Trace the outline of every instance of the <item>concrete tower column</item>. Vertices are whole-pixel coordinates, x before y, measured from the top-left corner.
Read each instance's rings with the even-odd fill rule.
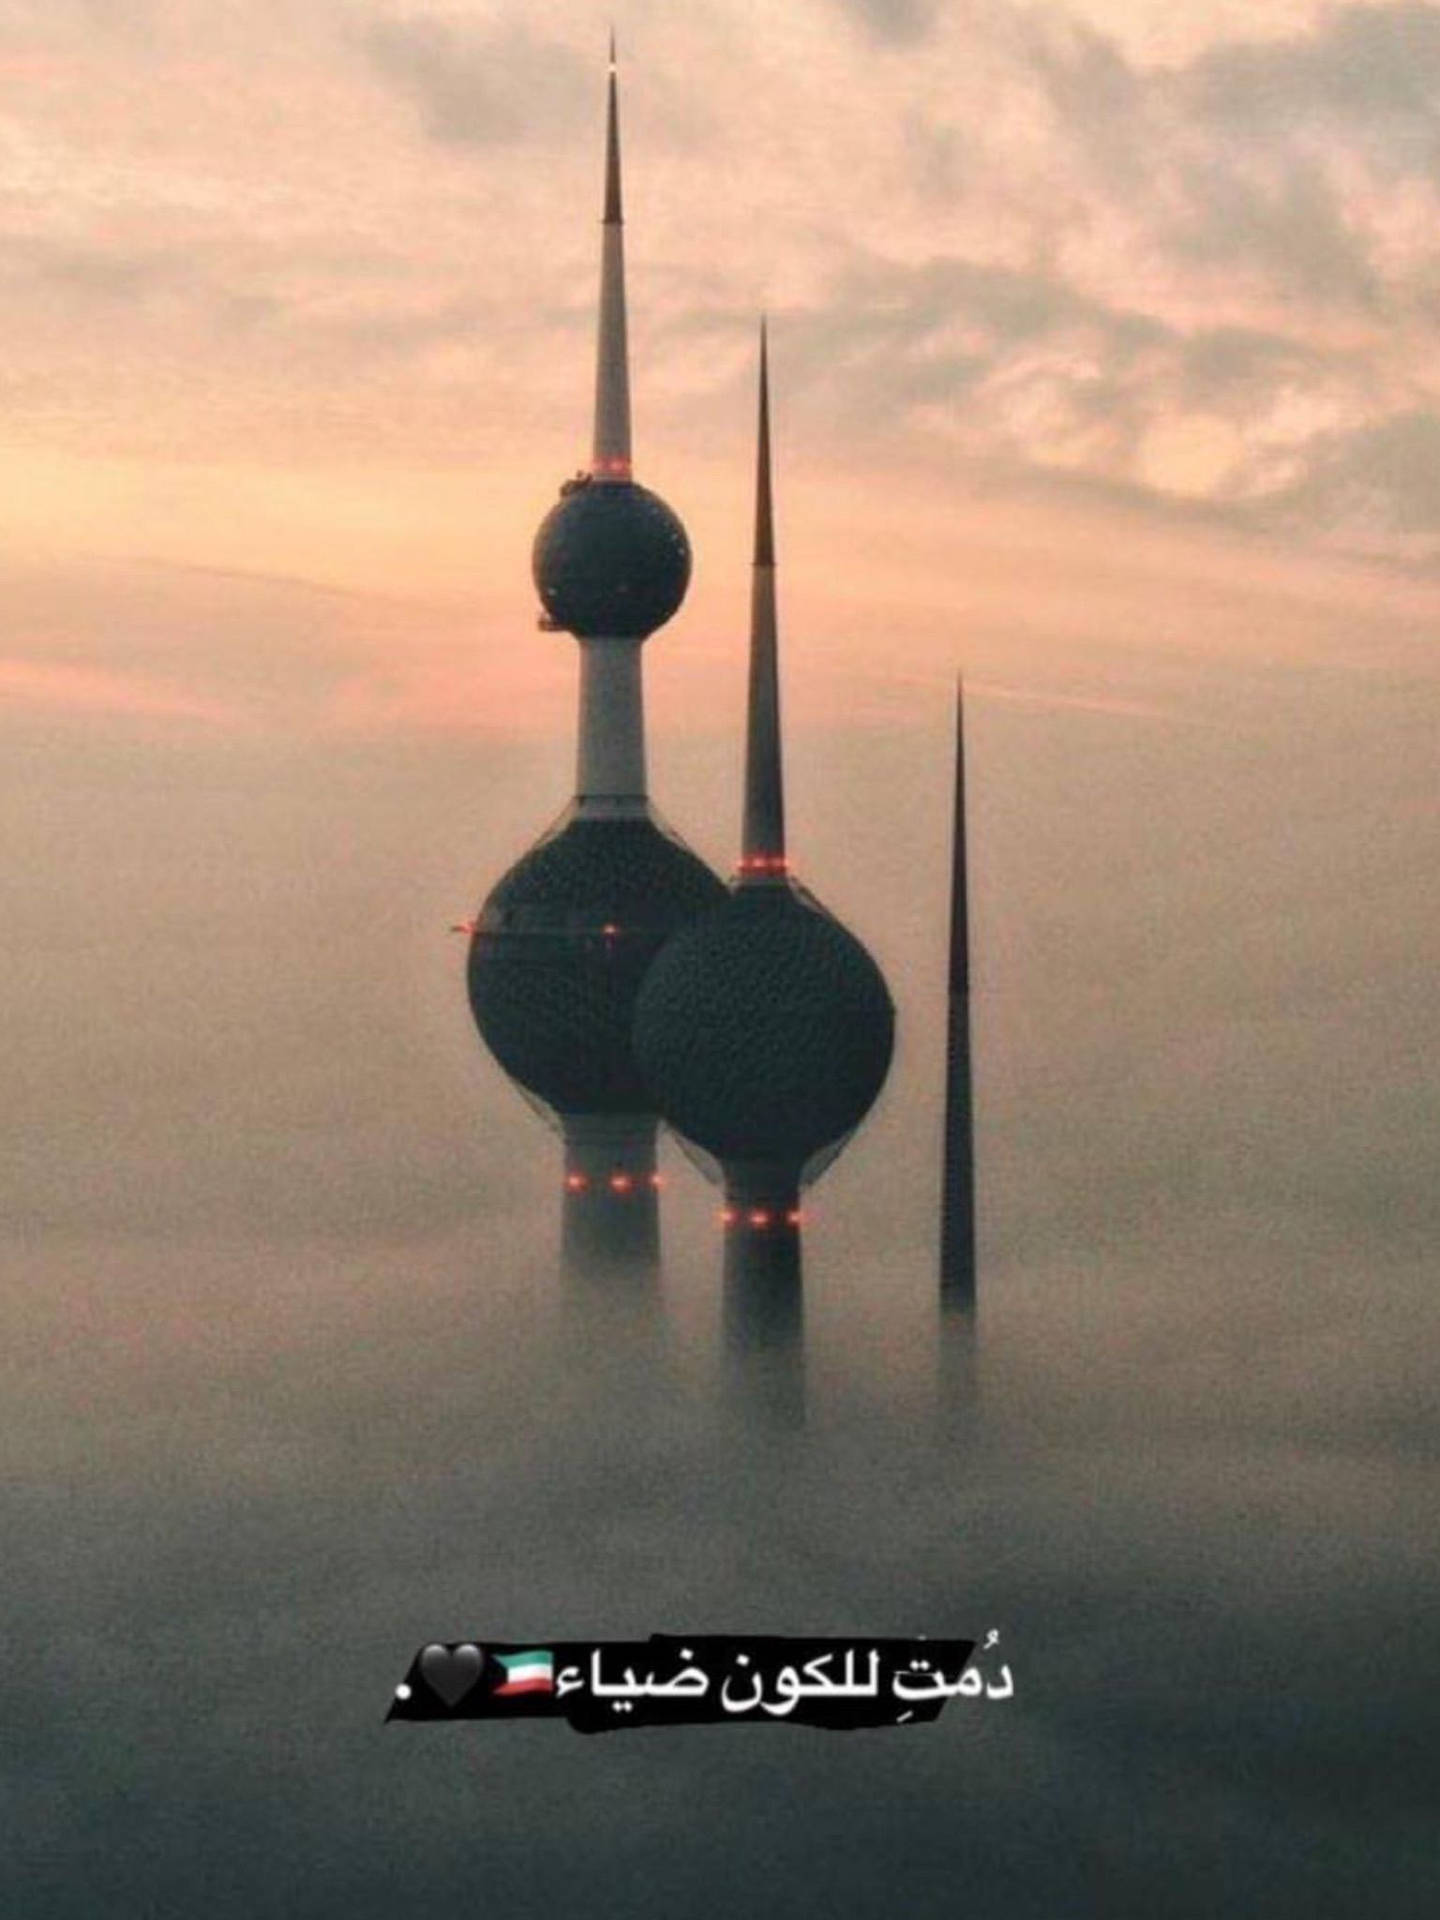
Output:
[[[583,816],[614,818],[641,815],[648,811],[641,650],[640,639],[581,638],[580,708],[576,790],[578,812]]]

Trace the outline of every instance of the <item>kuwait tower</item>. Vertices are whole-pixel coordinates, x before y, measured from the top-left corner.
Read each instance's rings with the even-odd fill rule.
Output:
[[[793,877],[786,854],[782,778],[767,362],[762,330],[755,531],[742,856],[726,902],[675,934],[653,965],[636,1005],[635,1050],[657,1110],[678,1133],[720,1164],[727,1199],[727,1301],[734,1281],[752,1303],[768,1284],[775,1301],[799,1275],[799,1191],[832,1161],[869,1111],[886,1078],[893,1047],[893,1007],[880,971],[866,949]]]
[[[593,453],[588,469],[566,482],[535,538],[532,563],[545,632],[570,632],[580,648],[579,736],[575,795],[557,822],[494,886],[474,923],[468,959],[468,996],[479,1031],[501,1068],[555,1121],[565,1141],[565,1251],[571,1265],[649,1265],[658,1255],[656,1119],[633,1060],[631,1036],[636,995],[653,958],[670,935],[725,896],[721,881],[658,820],[647,795],[641,657],[643,642],[677,612],[688,586],[691,561],[686,531],[669,505],[633,479],[616,79],[611,40]]]

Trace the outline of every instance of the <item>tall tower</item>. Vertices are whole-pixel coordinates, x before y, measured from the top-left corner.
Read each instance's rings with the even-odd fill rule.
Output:
[[[630,1037],[636,993],[653,957],[672,932],[725,896],[722,883],[654,814],[647,792],[641,661],[643,641],[677,612],[689,582],[691,553],[682,523],[662,499],[633,480],[632,469],[617,92],[613,40],[609,72],[594,435],[589,468],[567,482],[536,535],[531,568],[544,609],[541,630],[571,632],[581,649],[576,793],[556,823],[492,890],[475,921],[468,958],[468,992],[478,1029],[499,1064],[557,1123],[565,1141],[564,1228],[567,1258],[585,1265],[653,1263],[659,1249],[654,1112],[634,1064]]]
[[[727,901],[675,935],[656,959],[636,1007],[635,1053],[658,1110],[674,1129],[720,1163],[726,1194],[727,1274],[799,1270],[800,1189],[828,1166],[870,1109],[886,1077],[893,1047],[893,1007],[880,971],[864,947],[792,876],[786,851],[779,697],[767,351],[762,329],[746,760],[741,859]]]

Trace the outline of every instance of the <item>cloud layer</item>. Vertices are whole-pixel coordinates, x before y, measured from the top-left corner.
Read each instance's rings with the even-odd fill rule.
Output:
[[[1263,39],[1241,37],[1226,9],[1193,9],[1183,57],[1158,60],[1145,6],[931,8],[915,0],[804,0],[759,34],[737,8],[714,0],[678,21],[638,4],[621,24],[637,329],[646,430],[677,449],[726,432],[757,306],[773,307],[780,361],[812,435],[834,420],[902,471],[908,452],[952,448],[961,473],[1055,475],[1213,505],[1291,534],[1428,560],[1438,535],[1425,437],[1435,431],[1435,159],[1440,146],[1440,8],[1420,3],[1280,9]],[[199,458],[251,449],[277,463],[339,454],[383,462],[504,458],[526,435],[575,432],[587,355],[603,38],[596,24],[552,8],[337,6],[310,0],[279,37],[268,4],[221,14],[179,3],[133,12],[10,9],[2,30],[13,88],[0,127],[0,270],[13,330],[7,434],[18,443]]]

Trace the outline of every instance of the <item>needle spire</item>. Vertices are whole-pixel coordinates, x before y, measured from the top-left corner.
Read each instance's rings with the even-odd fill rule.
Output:
[[[976,1279],[975,1177],[970,1014],[970,987],[964,731],[964,676],[956,680],[954,788],[943,1197],[942,1201],[941,1290],[949,1300],[973,1301]]]
[[[753,558],[745,797],[739,884],[784,883],[786,867],[778,678],[778,646],[770,441],[767,327],[762,318],[760,340],[755,537]]]
[[[612,28],[607,86],[607,116],[601,276],[592,475],[598,480],[629,480],[631,476],[631,439],[623,241],[623,220],[614,32]]]

